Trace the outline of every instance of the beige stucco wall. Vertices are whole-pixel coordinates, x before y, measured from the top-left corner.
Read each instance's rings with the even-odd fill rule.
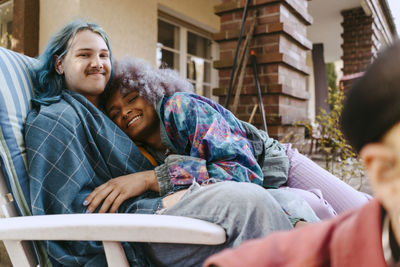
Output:
[[[155,64],[157,36],[157,11],[160,7],[181,19],[185,19],[193,23],[197,23],[209,30],[214,29],[219,30],[219,18],[213,12],[214,5],[220,2],[220,0],[148,0],[144,1],[140,0],[121,0],[117,1],[103,0],[40,0],[40,22],[39,45],[40,54],[43,51],[50,37],[53,34],[69,21],[76,18],[84,18],[99,24],[106,30],[110,37],[114,56],[119,58],[127,55],[135,57],[141,57]]]
[[[105,29],[110,37],[114,56],[119,57],[127,55],[144,58],[154,63],[155,59],[157,22],[157,4],[156,0],[137,1],[127,0],[112,1],[106,0],[70,0],[66,1],[52,0],[40,0],[40,24],[39,47],[40,52],[42,52],[48,41],[51,35],[72,19],[79,18],[84,18],[99,24]]]
[[[199,27],[203,27],[212,32],[219,30],[220,22],[220,17],[214,14],[214,6],[219,4],[222,0],[158,0],[159,6],[161,8],[165,6],[175,11],[181,14],[181,18],[183,17],[187,17],[188,21],[194,24]],[[177,15],[179,18],[179,14]]]

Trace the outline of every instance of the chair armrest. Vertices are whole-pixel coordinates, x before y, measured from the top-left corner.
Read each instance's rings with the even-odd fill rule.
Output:
[[[0,240],[91,240],[114,241],[178,243],[215,245],[225,242],[225,232],[223,228],[217,225],[201,220],[178,216],[158,215],[128,214],[70,214],[66,215],[50,215],[34,216],[16,217],[0,219]]]

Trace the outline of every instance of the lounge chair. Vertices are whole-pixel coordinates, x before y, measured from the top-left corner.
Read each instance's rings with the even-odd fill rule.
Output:
[[[0,47],[0,169],[0,238],[3,242],[14,266],[46,266],[50,263],[46,252],[40,240],[99,240],[103,241],[108,266],[129,266],[123,249],[120,242],[152,242],[175,243],[202,244],[214,245],[223,243],[225,239],[225,232],[220,226],[204,221],[183,217],[158,215],[118,214],[75,214],[31,216],[29,197],[29,179],[27,174],[26,157],[23,135],[25,119],[30,107],[30,100],[33,94],[32,67],[37,64],[37,60]]]

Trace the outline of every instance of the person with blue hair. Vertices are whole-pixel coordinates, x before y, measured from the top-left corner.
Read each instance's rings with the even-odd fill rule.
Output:
[[[104,30],[98,25],[93,23],[76,20],[68,24],[59,32],[52,37],[46,49],[39,57],[40,64],[37,69],[37,83],[35,89],[36,96],[33,100],[34,103],[47,105],[54,102],[58,102],[61,98],[62,92],[66,87],[66,83],[73,79],[73,75],[64,77],[62,68],[63,68],[62,60],[66,57],[67,53],[71,48],[72,44],[78,33],[86,30],[98,35],[103,39],[106,47],[103,47],[99,56],[106,61],[102,65],[106,83],[91,88],[89,91],[97,90],[93,95],[97,95],[103,91],[105,85],[108,81],[111,73],[112,55],[109,38]],[[89,56],[83,53],[88,51],[81,50],[81,55],[77,56],[81,58]],[[84,85],[87,87],[91,87],[91,85]],[[66,75],[71,75],[68,71]],[[97,106],[97,103],[91,102]]]
[[[39,59],[39,65],[36,72],[36,94],[32,102],[33,106],[26,120],[25,136],[30,182],[31,207],[33,215],[96,212],[101,210],[88,210],[86,199],[91,192],[103,184],[120,179],[128,180],[130,186],[138,190],[123,201],[116,211],[120,213],[135,213],[150,214],[161,213],[163,208],[168,208],[169,214],[198,218],[218,224],[225,229],[227,237],[226,242],[217,246],[194,245],[160,244],[156,253],[148,253],[149,245],[141,243],[122,243],[131,266],[151,266],[158,263],[152,256],[163,259],[163,263],[170,266],[200,266],[208,256],[229,247],[236,247],[245,240],[266,236],[273,231],[293,228],[292,223],[302,218],[293,218],[292,222],[279,204],[266,190],[255,184],[226,181],[204,186],[194,183],[186,191],[175,189],[163,196],[159,194],[160,188],[158,184],[150,182],[154,167],[127,135],[99,109],[99,97],[108,83],[112,74],[112,55],[109,40],[104,30],[98,25],[84,21],[76,20],[68,24],[53,36]],[[47,250],[54,266],[106,266],[106,260],[101,242],[65,241],[45,241]]]

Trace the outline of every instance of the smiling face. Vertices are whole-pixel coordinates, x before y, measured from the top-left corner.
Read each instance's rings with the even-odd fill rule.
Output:
[[[100,35],[88,30],[84,30],[77,33],[74,38],[70,42],[70,48],[64,57],[57,61],[56,68],[57,72],[64,75],[66,85],[68,89],[82,94],[97,106],[98,101],[98,97],[103,91],[110,77],[111,69],[111,65],[108,48],[104,40]]]
[[[160,124],[158,116],[154,107],[147,102],[137,91],[130,91],[121,93],[121,90],[116,90],[107,101],[106,107],[106,111],[109,117],[133,140],[152,146],[158,146],[154,144],[161,143],[160,134]]]

